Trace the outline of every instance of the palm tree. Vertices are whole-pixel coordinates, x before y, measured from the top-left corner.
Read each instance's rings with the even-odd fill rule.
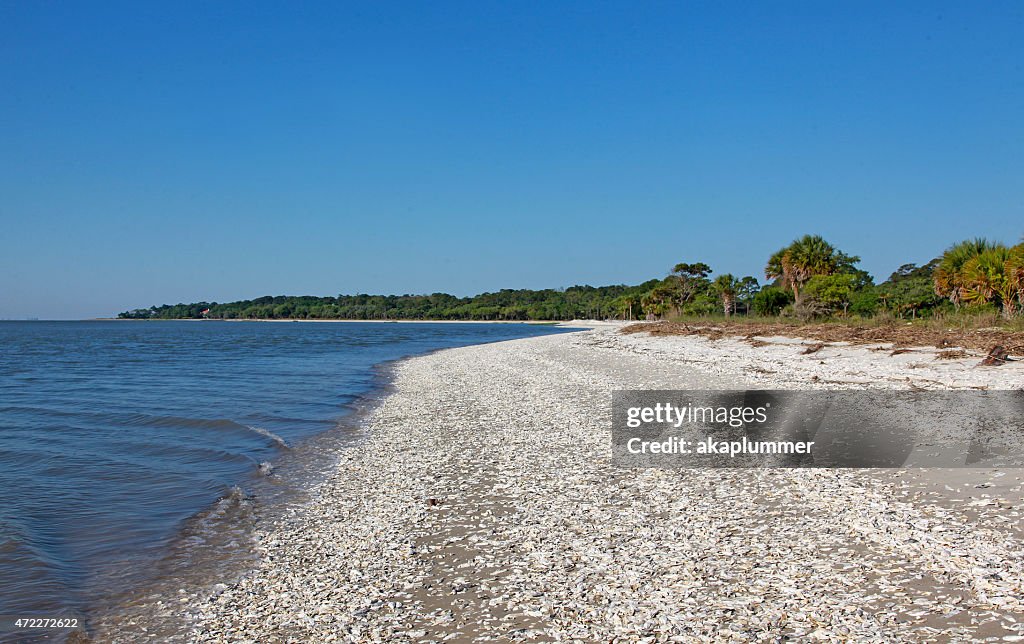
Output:
[[[724,274],[717,277],[712,284],[712,289],[718,294],[721,299],[725,316],[730,317],[733,310],[737,294],[742,286],[741,281],[736,278],[731,274]]]
[[[1011,251],[1004,246],[997,245],[977,255],[964,264],[960,272],[963,291],[962,296],[963,301],[973,303],[990,302],[1001,308],[1003,315],[1008,318],[1015,316],[1020,294],[1016,286],[1014,276],[1008,269],[1012,270]]]
[[[643,296],[641,300],[642,306],[645,312],[656,315],[660,317],[669,309],[673,300],[674,290],[666,284],[659,284]]]
[[[1010,249],[1009,253],[1009,257],[1005,265],[1006,278],[1008,285],[1013,292],[1011,298],[1016,297],[1016,307],[1018,311],[1024,310],[1024,242]]]
[[[933,285],[937,295],[947,297],[958,309],[963,303],[972,304],[990,303],[1000,308],[1006,318],[1015,317],[1024,307],[1024,243],[1009,249],[1001,244],[978,238],[961,242],[948,249],[941,258],[933,274]]]
[[[859,257],[845,255],[818,235],[806,235],[792,242],[788,247],[779,250],[770,257],[765,269],[766,279],[781,279],[784,286],[792,290],[797,304],[801,303],[801,290],[810,278],[819,275],[831,275],[845,268],[850,268],[859,261]]]
[[[957,309],[966,298],[968,289],[964,269],[968,263],[986,251],[996,248],[998,245],[983,238],[976,238],[963,241],[947,249],[941,258],[933,273],[933,281],[935,293],[941,297],[947,297]]]
[[[623,295],[613,300],[612,305],[618,308],[621,312],[621,316],[626,319],[632,321],[633,319],[633,308],[637,303],[637,298],[632,295]]]

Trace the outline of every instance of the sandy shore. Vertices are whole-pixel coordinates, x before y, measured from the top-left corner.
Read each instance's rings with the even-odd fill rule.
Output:
[[[471,641],[475,640],[686,641],[775,641],[779,638],[890,641],[994,638],[998,641],[1024,641],[1024,543],[1021,539],[1021,471],[907,472],[839,470],[624,470],[610,464],[610,391],[625,388],[787,388],[820,387],[1018,388],[1024,385],[1022,362],[987,371],[972,368],[977,360],[937,361],[922,353],[892,355],[866,347],[830,347],[803,357],[797,340],[765,339],[768,343],[617,334],[614,324],[589,331],[447,350],[397,364],[393,392],[370,414],[366,443],[340,452],[338,472],[314,491],[312,502],[257,533],[261,565],[239,582],[200,591],[186,590],[162,611],[178,620],[182,641]]]

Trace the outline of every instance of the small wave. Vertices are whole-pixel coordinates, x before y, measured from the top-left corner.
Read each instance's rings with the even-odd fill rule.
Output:
[[[182,427],[200,429],[236,430],[253,432],[266,438],[284,449],[291,449],[284,439],[272,432],[261,427],[243,424],[227,418],[208,419],[198,418],[189,418],[177,416],[152,416],[144,414],[137,414],[119,418],[122,425],[140,425],[154,427]]]
[[[121,424],[155,427],[182,427],[200,429],[233,429],[246,426],[226,418],[218,418],[212,419],[175,416],[156,416],[145,414],[133,414],[121,418]]]
[[[284,439],[270,431],[263,428],[246,425],[248,429],[269,439],[284,449],[290,449],[290,447]]]
[[[231,508],[240,506],[248,501],[248,495],[237,485],[231,487],[228,492],[219,499],[216,504],[217,511],[213,513],[216,516],[225,512]]]
[[[186,535],[185,542],[193,546],[206,542],[217,531],[216,527],[231,516],[237,518],[237,514],[250,512],[251,497],[238,485],[232,487],[207,509],[193,516],[188,527],[182,533]]]

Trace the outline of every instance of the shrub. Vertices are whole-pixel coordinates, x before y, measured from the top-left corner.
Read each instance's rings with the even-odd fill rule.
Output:
[[[784,308],[793,302],[793,296],[790,291],[781,289],[773,286],[767,286],[753,296],[752,303],[752,307],[757,314],[763,316],[774,316],[781,315]]]

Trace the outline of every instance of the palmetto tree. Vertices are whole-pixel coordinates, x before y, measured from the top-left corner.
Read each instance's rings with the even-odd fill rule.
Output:
[[[958,281],[962,286],[963,290],[962,297],[964,302],[975,303],[993,302],[1000,299],[1006,283],[1005,265],[1009,257],[1009,251],[1004,247],[1000,246],[987,249],[973,257],[965,263],[960,271]]]
[[[659,316],[664,315],[671,305],[675,291],[666,284],[659,284],[641,298],[641,303],[645,312],[655,314]]]
[[[624,295],[617,298],[613,301],[613,305],[619,309],[622,317],[628,320],[633,320],[633,309],[638,303],[638,299],[631,295]]]
[[[965,268],[968,263],[987,251],[997,248],[999,246],[983,238],[977,238],[963,241],[947,249],[933,273],[933,281],[936,294],[942,297],[947,297],[957,309],[966,300],[977,300],[976,295],[972,296],[968,293],[969,289],[966,280]]]
[[[712,289],[718,294],[721,299],[725,316],[729,317],[733,311],[737,295],[743,285],[741,281],[736,278],[731,274],[724,274],[717,277],[712,284]]]
[[[1024,243],[1011,248],[979,238],[956,244],[945,252],[933,274],[933,282],[936,294],[949,298],[953,305],[990,303],[1000,308],[1004,317],[1014,317],[1024,310]]]
[[[1016,297],[1016,311],[1024,311],[1024,242],[1010,249],[1009,256],[1005,265],[1006,277],[1008,285],[1013,291]]]
[[[860,257],[849,256],[839,251],[820,236],[816,235],[806,235],[775,253],[770,257],[765,269],[766,279],[781,279],[783,286],[792,290],[797,303],[801,302],[801,292],[803,287],[811,277],[818,275],[831,275],[858,262]]]

